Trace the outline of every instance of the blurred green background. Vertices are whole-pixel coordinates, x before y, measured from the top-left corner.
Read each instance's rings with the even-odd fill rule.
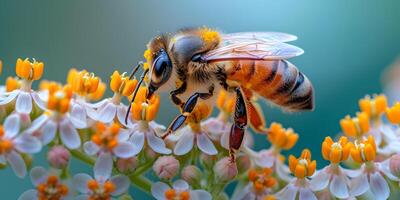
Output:
[[[292,43],[305,49],[305,54],[297,58],[291,60],[314,83],[316,98],[316,107],[314,112],[295,114],[286,114],[263,103],[263,107],[268,123],[275,121],[283,123],[287,127],[293,127],[301,136],[299,142],[291,152],[298,155],[301,149],[307,147],[311,149],[321,166],[325,163],[321,160],[320,145],[325,136],[334,135],[340,131],[339,120],[347,114],[354,114],[358,108],[358,99],[366,95],[381,92],[380,75],[384,68],[392,62],[400,52],[400,1],[396,0],[377,1],[373,0],[337,0],[333,1],[305,0],[282,0],[278,1],[266,0],[218,0],[189,1],[177,0],[118,1],[96,0],[77,0],[61,1],[47,0],[39,1],[1,0],[0,5],[0,58],[3,62],[3,73],[0,78],[2,84],[7,76],[14,75],[14,67],[17,58],[33,57],[45,63],[45,73],[43,78],[64,81],[68,69],[72,67],[83,68],[94,72],[108,82],[109,76],[114,70],[129,71],[134,64],[143,59],[142,54],[149,39],[156,34],[185,27],[206,25],[227,32],[254,31],[280,31],[297,35],[300,39]],[[0,190],[2,199],[15,199],[24,191],[32,187],[27,177],[23,180],[16,178],[10,169],[0,170]],[[159,116],[159,121],[166,125],[177,112],[165,103],[160,111],[167,114]],[[75,161],[73,166],[74,172],[83,171],[92,173],[85,165]],[[37,155],[35,165],[45,165],[44,155]],[[256,144],[257,148],[267,147],[267,142],[263,139]],[[136,198],[144,194],[132,188],[131,192]]]

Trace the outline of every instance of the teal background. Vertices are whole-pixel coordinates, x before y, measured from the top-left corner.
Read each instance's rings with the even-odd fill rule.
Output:
[[[299,39],[292,43],[304,49],[306,54],[290,60],[314,83],[316,98],[316,107],[314,112],[295,114],[288,114],[263,103],[264,112],[268,122],[277,121],[283,123],[287,127],[293,127],[300,135],[299,142],[291,152],[298,155],[301,149],[307,147],[311,149],[315,158],[319,159],[319,169],[324,163],[320,155],[320,144],[326,135],[335,135],[340,129],[338,121],[347,114],[354,115],[358,107],[358,99],[366,95],[381,92],[380,77],[382,70],[394,60],[400,51],[400,1],[394,0],[379,1],[375,0],[337,0],[333,1],[309,0],[254,0],[250,1],[230,0],[218,1],[212,0],[194,1],[172,0],[155,0],[139,1],[75,0],[63,1],[45,0],[41,1],[3,0],[0,3],[0,58],[3,62],[3,73],[0,79],[3,84],[6,77],[14,74],[15,61],[19,57],[33,57],[45,63],[45,73],[43,78],[64,81],[68,69],[72,67],[93,71],[107,82],[111,73],[116,69],[123,71],[130,71],[131,67],[141,59],[146,44],[151,37],[159,33],[189,26],[210,26],[226,32],[255,31],[280,31],[297,35]],[[16,178],[10,169],[0,170],[0,189],[1,199],[15,199],[24,191],[32,187],[27,177],[23,180]],[[166,125],[177,112],[166,103],[162,105],[161,113],[167,113],[159,117],[159,121]],[[81,171],[92,172],[84,165],[74,160],[73,167],[75,172]],[[44,155],[37,155],[35,165],[45,165]],[[267,147],[266,141],[260,136],[261,142],[256,144],[257,148]],[[140,191],[132,189],[130,193],[137,197],[143,197]]]

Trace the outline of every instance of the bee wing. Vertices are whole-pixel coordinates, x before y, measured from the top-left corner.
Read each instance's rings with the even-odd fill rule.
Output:
[[[292,41],[297,40],[297,36],[285,33],[277,32],[240,32],[238,33],[234,33],[226,34],[222,35],[222,42],[240,42],[252,40],[252,41],[269,42],[288,42]]]
[[[213,62],[231,60],[276,60],[287,59],[293,57],[298,56],[304,53],[304,52],[301,48],[288,44],[276,41],[268,41],[250,40],[249,38],[247,42],[243,40],[239,42],[235,38],[232,42],[228,43],[223,43],[221,47],[210,51],[203,55],[202,59],[208,62]]]

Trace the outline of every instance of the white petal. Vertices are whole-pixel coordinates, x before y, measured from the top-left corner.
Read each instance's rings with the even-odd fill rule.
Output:
[[[5,105],[9,103],[15,99],[16,97],[20,92],[20,90],[16,90],[11,92],[10,92],[7,97],[0,99],[0,105]]]
[[[79,191],[80,193],[84,193],[85,194],[89,192],[89,190],[87,186],[88,181],[93,179],[92,177],[87,174],[83,173],[79,173],[81,174],[77,174],[74,176],[72,181],[75,189]]]
[[[299,200],[317,200],[316,196],[315,195],[311,190],[312,189],[306,188],[300,188],[299,193]]]
[[[310,187],[315,191],[319,191],[324,189],[328,186],[330,179],[331,174],[327,172],[327,169],[329,168],[324,168],[316,172],[316,175],[313,176],[310,182]]]
[[[278,159],[275,163],[275,170],[279,178],[287,182],[290,182],[293,178],[294,177],[290,175],[290,171],[288,166],[283,163]]]
[[[16,104],[15,108],[17,112],[22,113],[30,113],[32,110],[32,99],[30,94],[26,92],[21,91],[17,98],[16,103]]]
[[[118,107],[117,105],[117,110],[116,112],[119,123],[123,124],[124,126],[125,124],[125,118],[127,110],[126,106],[121,103]],[[130,122],[129,117],[128,118],[128,124],[131,123],[133,122]]]
[[[27,134],[23,134],[19,136],[14,140],[15,146],[15,147],[19,152],[32,154],[34,153],[38,153],[41,149],[41,142],[35,137],[31,135]]]
[[[265,167],[269,168],[272,167],[276,158],[276,157],[271,151],[267,150],[261,150],[261,151],[257,153],[254,160],[256,165],[260,167]]]
[[[3,135],[7,138],[12,138],[17,135],[20,129],[20,119],[18,114],[12,114],[6,118],[4,122],[4,127],[5,135]]]
[[[379,164],[378,166],[380,171],[384,173],[387,178],[389,178],[389,179],[397,182],[400,181],[400,179],[394,175],[392,173],[390,169],[390,158],[380,163]]]
[[[119,132],[117,138],[118,136],[118,141],[128,141],[131,134],[131,131],[126,129],[121,128]]]
[[[70,115],[70,119],[72,123],[75,127],[80,129],[88,127],[87,126],[87,124],[86,111],[82,105],[78,104],[74,104],[71,109]]]
[[[205,153],[205,154],[212,155],[216,155],[218,152],[215,147],[214,145],[208,136],[204,133],[199,133],[201,134],[197,134],[197,145],[201,151]]]
[[[85,106],[92,108],[97,109],[104,106],[104,104],[110,101],[110,98],[105,98],[107,99],[104,99],[98,102],[91,104],[93,103],[86,103]]]
[[[90,119],[96,120],[98,119],[98,115],[97,111],[90,107],[85,107],[86,112],[87,116],[89,116]]]
[[[85,142],[83,146],[83,148],[86,154],[90,155],[91,156],[92,156],[98,153],[100,149],[100,147],[96,144],[91,141],[87,141],[89,142]]]
[[[99,157],[97,159],[94,168],[94,173],[95,179],[101,182],[103,182],[109,179],[112,172],[113,163],[112,156],[110,153],[106,152],[107,153],[101,153]]]
[[[178,180],[177,180],[173,183],[173,187],[175,190],[184,191],[189,189],[189,186],[187,182],[181,179]]]
[[[114,154],[118,157],[121,158],[129,158],[135,155],[136,151],[135,147],[133,146],[131,142],[119,142],[117,146],[113,149]]]
[[[30,127],[25,131],[23,132],[32,133],[39,129],[49,118],[47,114],[42,114],[42,115],[35,119],[32,123]]]
[[[192,200],[212,200],[212,197],[210,193],[204,190],[194,190],[190,191],[190,196]]]
[[[356,169],[354,170],[342,168],[341,169],[345,174],[351,178],[355,178],[361,176],[362,172],[363,173],[361,169]]]
[[[221,137],[220,142],[221,146],[226,149],[229,149],[229,138],[230,132],[228,131],[226,132],[224,132]]]
[[[45,110],[46,108],[46,107],[43,101],[40,97],[36,92],[32,92],[31,95],[32,98],[35,103],[41,110]]]
[[[183,155],[189,152],[193,147],[194,138],[194,134],[190,131],[185,131],[181,136],[175,146],[174,150],[174,154],[177,155]]]
[[[110,181],[115,184],[116,188],[115,186],[116,190],[110,194],[114,195],[112,196],[117,196],[122,194],[123,193],[124,193],[129,189],[130,183],[129,179],[125,176],[121,175],[118,175],[111,178]]]
[[[163,125],[159,124],[154,121],[150,121],[149,124],[150,127],[155,131],[157,136],[161,136],[163,135],[165,130],[166,130],[166,127]]]
[[[21,196],[17,199],[20,200],[36,200],[38,199],[37,195],[38,196],[37,190],[31,189],[29,190],[28,190],[21,194]]]
[[[167,148],[166,149],[166,145],[163,139],[160,138],[155,136],[155,133],[151,130],[149,130],[146,134],[148,145],[156,152],[162,154],[170,154],[171,152],[171,150]]]
[[[296,187],[292,184],[288,184],[287,186],[276,194],[275,197],[280,200],[295,200],[297,193],[298,188]]]
[[[350,194],[353,196],[358,196],[363,194],[368,191],[369,187],[367,175],[362,173],[361,175],[357,177],[352,179],[350,185]]]
[[[11,167],[16,175],[21,178],[23,178],[26,174],[27,172],[26,165],[21,155],[14,151],[11,151],[10,153],[6,155],[6,158]]]
[[[388,198],[390,194],[390,190],[387,182],[386,181],[379,172],[376,172],[370,175],[370,189],[375,196],[376,199],[381,200],[388,199]]]
[[[349,197],[349,193],[348,188],[346,182],[346,180],[344,176],[333,175],[333,177],[330,186],[330,190],[331,192],[335,197],[343,199],[343,198],[347,198]]]
[[[48,120],[43,126],[41,130],[41,134],[39,135],[39,139],[42,141],[43,145],[46,145],[50,143],[54,138],[56,134],[57,126],[57,125],[54,121],[50,120]]]
[[[139,131],[135,131],[132,135],[129,140],[131,142],[133,147],[134,147],[134,155],[138,154],[143,148],[144,144],[144,140],[145,138],[144,133],[143,133]]]
[[[100,109],[98,112],[98,120],[104,123],[108,123],[112,122],[115,117],[116,113],[116,108],[115,104],[111,103],[108,103],[105,107]]]
[[[48,174],[46,170],[42,167],[35,167],[30,171],[30,175],[31,181],[35,187],[36,186],[39,184],[44,182],[47,178]]]
[[[153,196],[154,197],[158,200],[164,200],[165,198],[165,191],[171,188],[165,183],[161,182],[157,182],[153,184],[151,188],[151,192]]]
[[[81,143],[80,137],[77,131],[69,121],[70,120],[65,119],[61,122],[60,127],[60,132],[61,140],[66,147],[70,149],[76,149],[80,147]]]

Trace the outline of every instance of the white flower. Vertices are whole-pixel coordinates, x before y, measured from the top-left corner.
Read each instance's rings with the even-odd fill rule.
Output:
[[[350,182],[350,194],[353,196],[359,196],[367,192],[369,189],[377,200],[386,199],[390,196],[390,190],[388,184],[385,179],[381,174],[382,172],[378,163],[364,163],[360,169],[347,174],[352,178]]]
[[[13,102],[15,102],[15,111],[19,113],[28,113],[28,114],[32,112],[33,104],[33,103],[41,109],[44,110],[45,106],[42,100],[36,92],[32,90],[27,91],[19,89],[16,89],[16,90],[6,93],[2,96],[0,98],[0,106],[9,104]]]
[[[198,148],[204,153],[208,155],[215,155],[218,153],[216,148],[215,147],[208,134],[208,133],[205,132],[201,130],[200,132],[195,132],[189,127],[191,126],[186,126],[180,130],[179,131],[181,135],[179,137],[174,149],[174,154],[177,155],[183,155],[191,151],[193,147],[195,142],[196,142]]]
[[[51,199],[57,199],[62,200],[71,199],[71,195],[72,193],[67,185],[60,180],[58,176],[47,172],[43,167],[36,167],[31,170],[30,175],[31,181],[37,189],[31,189],[24,192],[17,200],[40,200],[44,198]]]
[[[310,185],[311,183],[311,188],[315,191],[320,191],[325,189],[328,187],[331,194],[337,198],[341,198],[341,199],[350,197],[349,187],[350,181],[346,174],[346,171],[338,165],[336,164],[331,164],[322,169],[317,171],[315,175],[311,178]]]
[[[220,141],[223,134],[230,133],[230,132],[232,124],[228,122],[223,122],[225,121],[218,119],[220,118],[214,118],[212,117],[208,119],[201,123],[201,127],[207,132],[212,140],[216,142]]]
[[[303,179],[296,178],[291,182],[284,188],[275,195],[277,199],[282,200],[295,200],[297,195],[299,200],[317,200],[317,199],[310,187],[310,183],[309,183],[308,179],[303,178]]]
[[[124,193],[128,190],[130,182],[126,176],[122,175],[118,175],[111,177],[112,171],[112,159],[111,154],[107,153],[102,153],[99,157],[95,164],[94,169],[94,180],[90,175],[83,173],[78,174],[73,177],[74,188],[82,194],[75,198],[77,200],[86,200],[92,198],[97,200],[96,196],[97,197],[111,196],[116,197]]]
[[[159,182],[155,183],[152,185],[151,192],[154,198],[158,200],[179,199],[203,200],[211,200],[212,196],[207,191],[203,190],[191,190],[189,187],[188,183],[183,180],[178,180],[173,183],[172,189],[169,185],[165,184],[167,183]],[[165,197],[168,196],[168,198]]]
[[[88,112],[90,117],[104,123],[109,123],[113,122],[114,119],[117,119],[119,123],[125,125],[125,117],[127,110],[127,106],[120,102],[113,101],[112,97],[101,101],[95,104],[90,105],[91,108],[96,110],[96,111],[93,116],[92,112]],[[128,117],[128,126],[133,125],[131,121],[130,122],[131,117]]]
[[[32,136],[28,134],[18,134],[20,130],[21,123],[19,114],[15,113],[8,116],[5,120],[3,126],[0,131],[0,164],[9,164],[17,176],[23,178],[26,174],[26,165],[20,153],[26,153],[31,154],[39,152],[41,149],[41,144],[39,140]]]
[[[57,132],[59,132],[61,141],[67,148],[72,149],[78,149],[81,145],[81,140],[77,130],[78,129],[84,128],[81,123],[76,123],[77,119],[73,120],[69,114],[58,115],[57,113],[53,112],[46,112],[33,121],[31,126],[24,132],[37,136],[41,141],[45,145],[49,144],[55,137]]]
[[[156,134],[162,132],[165,128],[164,126],[160,125],[153,121],[149,122],[142,120],[144,121],[139,121],[131,126],[130,125],[127,133],[129,138],[129,140],[133,145],[135,153],[135,155],[139,153],[143,148],[146,143],[153,151],[154,151],[161,154],[170,154],[171,150],[167,148],[164,140],[157,136],[159,134]]]
[[[393,127],[389,125],[383,124],[378,127],[371,130],[370,133],[375,139],[375,141],[377,145],[377,152],[378,154],[388,156],[394,153],[400,152],[400,139],[396,136],[394,127]],[[385,145],[380,145],[380,144],[384,144]]]

